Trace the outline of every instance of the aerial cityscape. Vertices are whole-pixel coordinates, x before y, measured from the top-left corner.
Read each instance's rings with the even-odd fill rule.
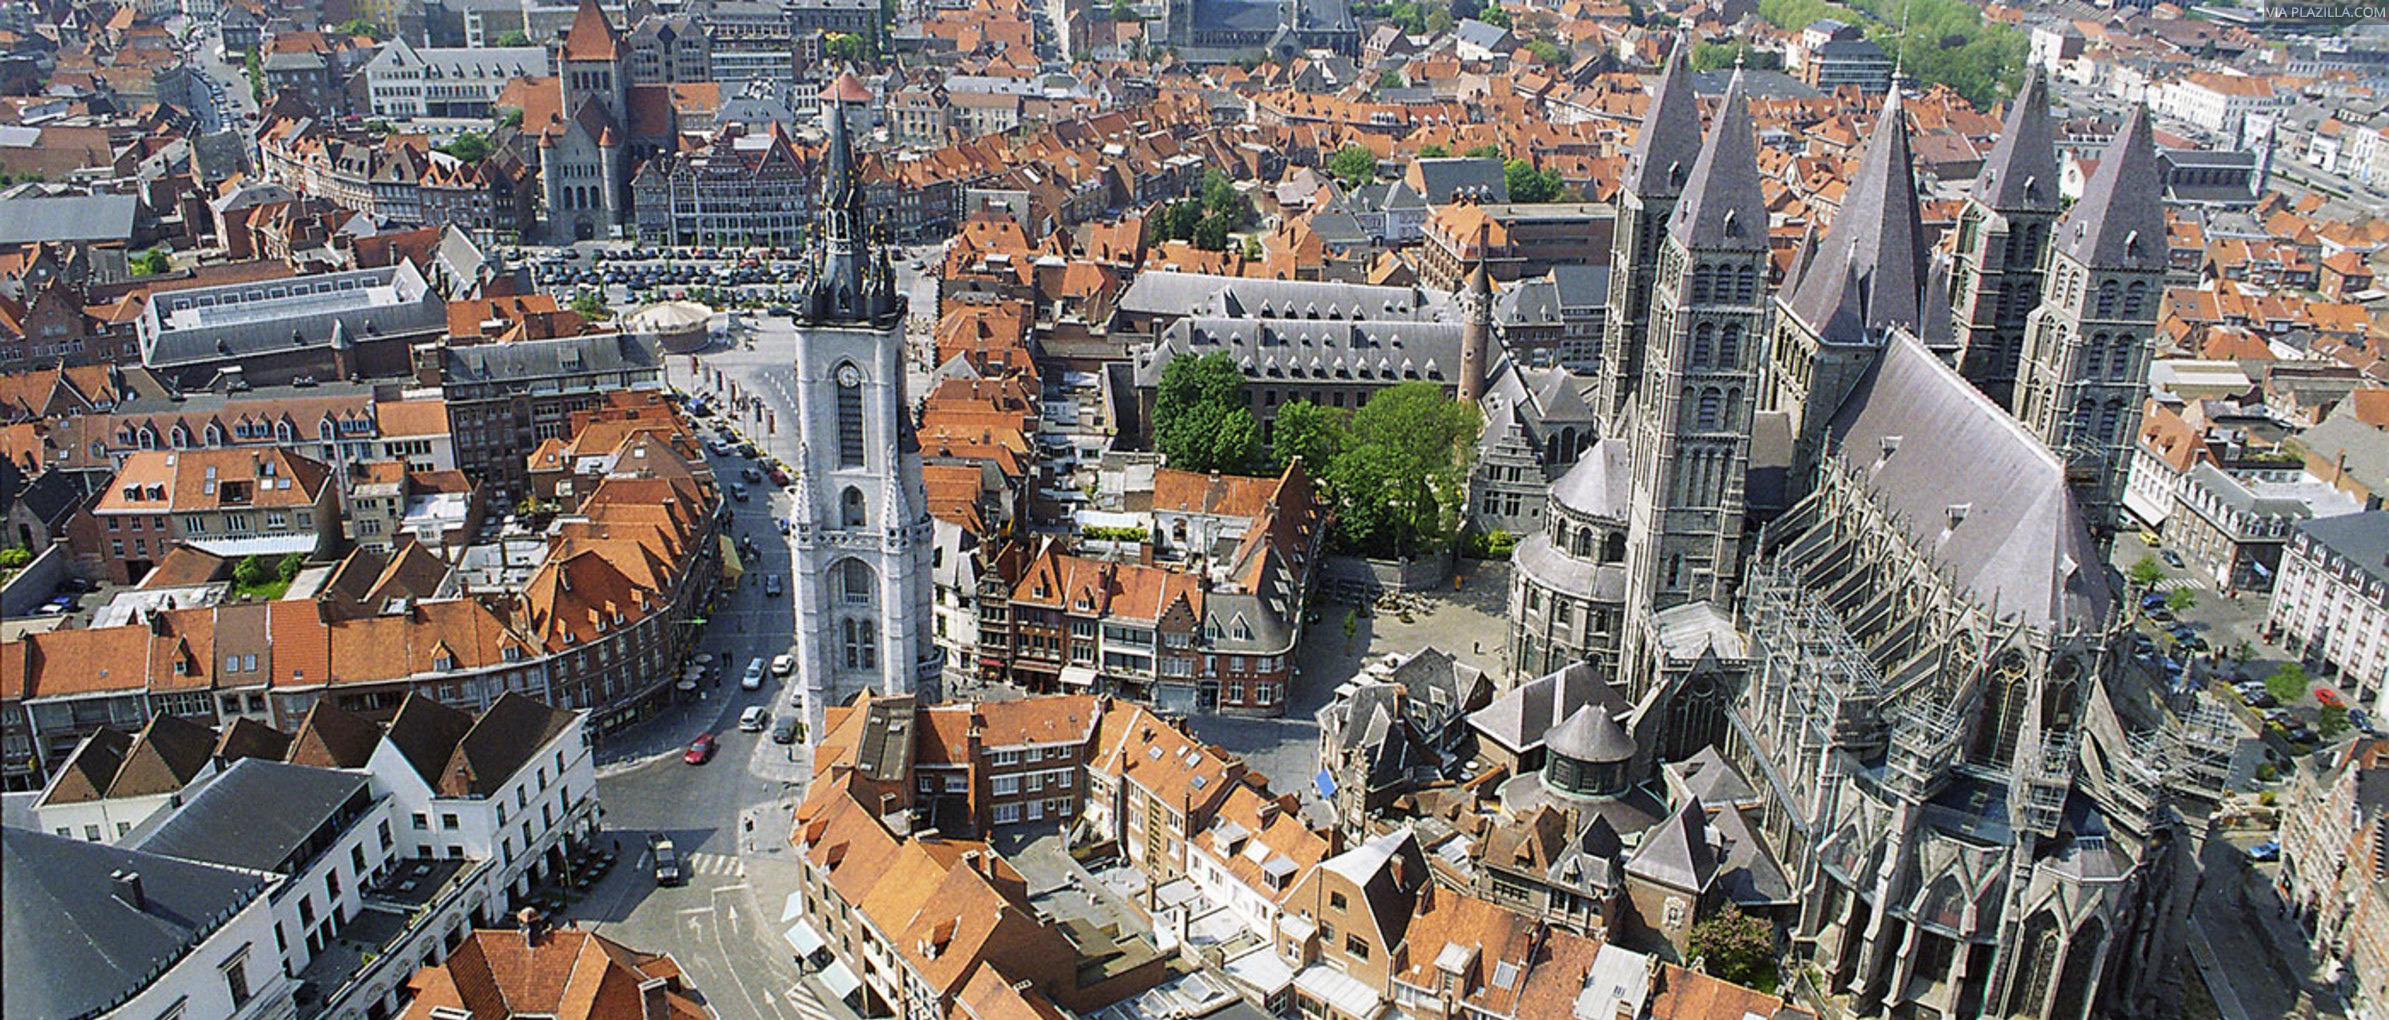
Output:
[[[2389,17],[2376,5],[2214,0],[0,0],[0,1020],[2389,1020],[2389,283]]]

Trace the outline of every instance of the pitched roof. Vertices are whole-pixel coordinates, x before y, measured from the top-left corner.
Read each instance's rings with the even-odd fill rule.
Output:
[[[1697,101],[1685,69],[1689,46],[1679,38],[1674,44],[1653,91],[1630,154],[1621,188],[1646,197],[1672,197],[1681,193],[1703,146]]]
[[[2017,96],[2010,100],[2001,132],[1973,185],[1973,195],[1992,210],[2054,212],[2059,205],[2054,123],[2048,112],[2047,84],[2038,66],[2031,68]]]
[[[1841,206],[1786,306],[1824,341],[1845,343],[1860,342],[1894,325],[1916,330],[1920,327],[1920,288],[1924,279],[1927,242],[1920,220],[1906,120],[1898,93],[1893,91],[1883,107],[1854,183],[1844,194]]]
[[[639,952],[590,932],[558,928],[528,939],[521,931],[476,931],[442,962],[418,971],[408,984],[415,997],[401,1017],[405,1020],[431,1020],[436,1011],[461,1010],[473,1020],[507,1020],[517,1016],[544,1015],[560,1020],[701,1020],[712,1015],[682,987],[680,965],[668,954]],[[641,985],[661,980],[661,1014],[647,1012]]]
[[[2167,267],[2168,243],[2160,190],[2150,183],[2160,180],[2147,108],[2136,105],[2102,156],[2081,197],[2060,222],[2056,242],[2070,256],[2086,266],[2163,272]]]
[[[1736,72],[1712,123],[1712,128],[1693,166],[1686,193],[1678,205],[1670,229],[1673,237],[1688,248],[1761,250],[1768,244],[1766,208],[1758,177],[1755,142],[1741,71]]]
[[[1627,873],[1683,890],[1704,891],[1715,874],[1718,864],[1714,850],[1707,837],[1706,813],[1697,801],[1688,801],[1680,810],[1647,833],[1627,865]]]
[[[219,777],[190,796],[183,807],[153,829],[136,833],[129,845],[133,849],[259,871],[280,871],[294,863],[293,857],[304,852],[319,827],[370,786],[368,777],[361,773],[271,762],[253,758],[236,762]]]
[[[262,893],[263,879],[231,868],[11,827],[0,829],[0,901],[5,901],[0,1003],[7,1016],[67,1019],[99,1015],[129,1000]],[[128,871],[140,876],[141,906],[116,896],[114,874]]]
[[[576,61],[615,60],[620,46],[619,35],[595,0],[581,0],[566,37],[563,49],[563,59]]]

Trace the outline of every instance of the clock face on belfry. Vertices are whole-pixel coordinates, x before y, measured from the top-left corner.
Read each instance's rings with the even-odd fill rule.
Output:
[[[837,375],[838,382],[844,386],[859,386],[860,378],[859,370],[852,364],[845,364],[840,366]]]

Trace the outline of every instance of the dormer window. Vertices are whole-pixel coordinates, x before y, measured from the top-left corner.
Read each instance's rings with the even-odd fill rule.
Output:
[[[446,672],[455,670],[455,660],[449,656],[444,655],[433,658],[433,664],[434,671],[441,672]]]

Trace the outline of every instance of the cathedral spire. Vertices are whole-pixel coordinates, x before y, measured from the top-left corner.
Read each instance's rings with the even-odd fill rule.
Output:
[[[1714,118],[1712,128],[1692,168],[1688,188],[1675,212],[1670,234],[1687,249],[1764,249],[1768,244],[1766,211],[1757,171],[1755,142],[1742,73],[1736,72]]]
[[[1676,196],[1682,192],[1701,147],[1700,118],[1686,62],[1687,47],[1680,38],[1673,45],[1649,103],[1629,157],[1622,187],[1643,196]]]
[[[2055,244],[2077,262],[2088,267],[2163,271],[2167,261],[2166,223],[2157,186],[2160,176],[2151,139],[2151,127],[2145,106],[2135,105],[2122,127],[2101,158],[2080,199],[2060,222]]]
[[[2059,204],[2054,125],[2049,115],[2047,89],[2041,70],[2031,69],[2018,93],[2010,102],[2002,128],[1991,154],[1972,185],[1976,198],[1986,207],[2001,212],[2020,210],[2055,213]]]
[[[1871,340],[1883,329],[1898,325],[1915,331],[1920,325],[1920,299],[1927,253],[1913,177],[1913,161],[1900,96],[1895,90],[1886,99],[1857,174],[1816,252],[1795,285],[1787,309],[1826,343],[1855,343]]]

